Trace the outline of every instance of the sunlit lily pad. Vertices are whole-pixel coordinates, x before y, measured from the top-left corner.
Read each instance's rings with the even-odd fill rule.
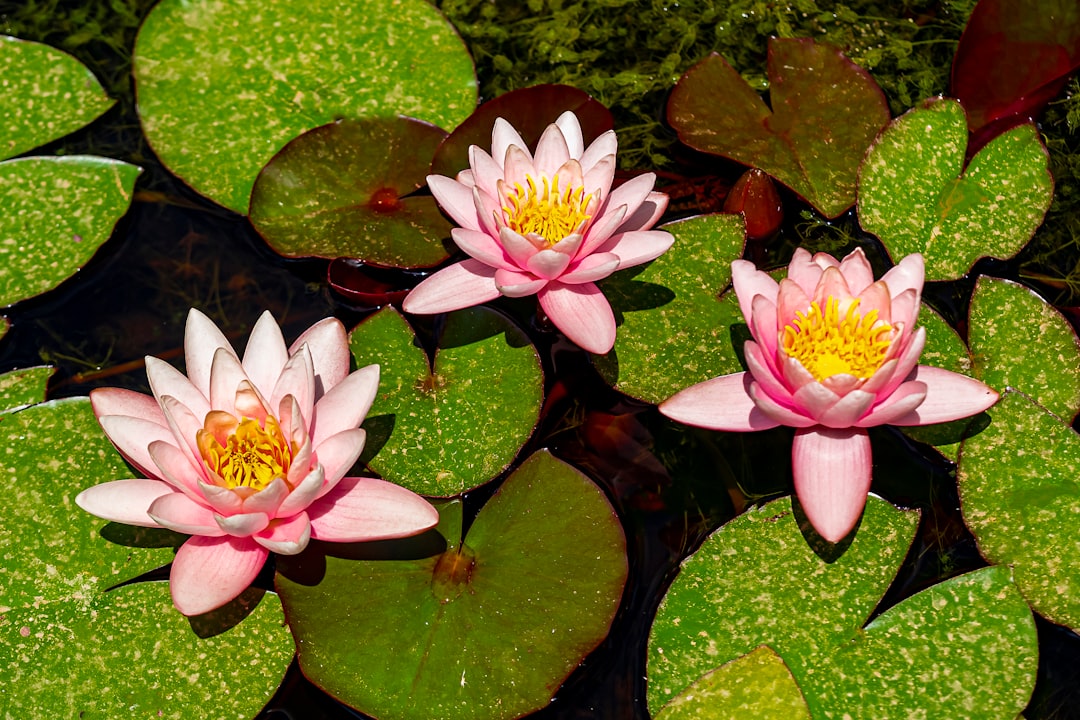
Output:
[[[471,59],[458,35],[442,15],[424,0],[399,0],[391,4],[376,0],[282,1],[267,3],[254,0],[163,0],[148,14],[136,42],[134,66],[139,113],[147,139],[163,162],[196,190],[236,212],[246,213],[255,177],[282,146],[304,132],[341,118],[412,116],[450,130],[471,113],[476,104],[476,83]]]
[[[15,370],[0,375],[0,414],[44,401],[49,378],[53,375],[55,369],[49,366],[40,366],[30,368]]]
[[[399,545],[367,550],[355,545],[349,559],[319,556],[317,547],[279,567],[277,585],[299,648],[300,663],[305,675],[337,698],[378,719],[457,720],[516,718],[545,706],[564,679],[607,634],[628,574],[622,525],[601,490],[579,472],[542,451],[526,461],[479,512],[462,539],[461,503],[444,504],[436,549],[423,552],[423,537]]]
[[[618,329],[614,350],[593,360],[606,380],[623,393],[657,404],[681,389],[716,376],[743,370],[735,351],[741,352],[745,337],[732,335],[732,325],[745,324],[735,298],[719,299],[731,280],[731,262],[741,256],[744,242],[743,220],[739,215],[722,214],[702,216],[664,225],[676,238],[671,250],[644,267],[618,272],[600,284],[615,312]]]
[[[538,419],[543,397],[543,374],[536,350],[519,329],[496,312],[485,308],[471,308],[449,314],[436,346],[433,367],[406,320],[389,306],[368,318],[352,332],[350,342],[357,367],[377,362],[381,368],[380,390],[364,424],[369,436],[363,459],[383,477],[425,495],[449,496],[484,483],[506,468],[533,431]]]
[[[947,280],[963,276],[978,258],[988,256],[1005,259],[1014,256],[1028,241],[1046,214],[1053,192],[1047,153],[1033,124],[1021,125],[997,137],[978,152],[965,169],[964,163],[968,132],[964,111],[955,100],[935,99],[893,121],[869,150],[859,174],[858,210],[861,227],[879,237],[894,260],[917,251],[925,256],[927,280]]]
[[[860,161],[876,135],[890,120],[885,95],[868,73],[842,55],[838,49],[806,39],[770,39],[768,57],[771,109],[725,60],[715,53],[687,71],[673,90],[668,106],[667,118],[683,142],[701,151],[724,156],[760,169],[795,191],[827,217],[836,217],[855,202],[856,177]]]
[[[969,310],[969,340],[974,359],[975,376],[1000,392],[1011,386],[1029,395],[1044,407],[1070,422],[1080,410],[1080,341],[1068,321],[1056,310],[1030,289],[1013,282],[982,276],[976,283]],[[1025,349],[1035,350],[1034,356],[1028,354]]]
[[[279,255],[291,256],[349,257],[380,265],[411,267],[436,265],[449,255],[442,241],[450,236],[451,227],[430,195],[403,198],[424,185],[431,158],[446,132],[434,126],[405,117],[340,121],[311,130],[290,142],[261,172],[252,191],[250,217],[256,229]]]
[[[0,104],[4,109],[0,125],[0,160],[12,157],[64,136],[86,125],[106,111],[114,104],[91,72],[75,58],[51,46],[0,35]]]
[[[101,433],[85,397],[40,404],[3,417],[0,429],[7,452],[0,461],[6,491],[0,497],[4,522],[0,527],[0,679],[5,713],[13,717],[203,717],[210,706],[218,717],[251,718],[274,694],[292,658],[293,645],[276,598],[253,589],[220,612],[188,620],[173,608],[165,582],[129,585],[106,592],[108,588],[168,562],[182,537],[163,530],[144,529],[108,523],[83,512],[73,503],[74,496],[86,486],[100,481],[131,476],[131,471]]]
[[[136,178],[141,171],[138,167],[115,160],[89,156],[27,157],[0,163],[0,204],[5,209],[0,215],[0,280],[0,306],[7,306],[51,289],[80,269],[109,237],[115,225],[129,208]]]
[[[731,720],[735,718],[754,718],[758,720],[811,720],[808,708],[799,688],[783,660],[770,647],[762,646],[702,676],[671,702],[656,716],[658,720]]]
[[[1035,610],[1054,621],[1080,630],[1080,535],[1076,528],[1076,517],[1080,510],[1080,438],[1067,424],[1045,411],[1019,392],[1008,391],[989,413],[993,420],[982,433],[965,441],[958,466],[958,479],[964,520],[976,538],[981,553],[991,562],[1013,565],[1017,585]]]

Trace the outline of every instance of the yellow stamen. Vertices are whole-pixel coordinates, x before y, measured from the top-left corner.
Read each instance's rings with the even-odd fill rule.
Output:
[[[830,296],[826,300],[824,312],[817,302],[813,302],[808,312],[796,312],[797,318],[783,328],[783,349],[789,356],[799,361],[819,382],[838,374],[852,375],[861,379],[869,378],[883,364],[892,341],[892,326],[878,320],[878,310],[872,310],[864,315],[857,311],[859,300],[853,300],[841,320],[838,299]]]
[[[277,477],[285,478],[292,460],[292,451],[275,417],[268,415],[263,428],[256,419],[243,418],[222,447],[212,432],[201,428],[197,434],[197,443],[207,467],[221,477],[227,487],[231,489],[246,487],[256,491],[262,490]]]
[[[538,188],[536,180],[530,175],[526,175],[527,189],[519,183],[514,185],[514,192],[507,197],[508,205],[503,207],[507,224],[510,228],[522,235],[536,234],[545,239],[550,247],[572,233],[592,217],[585,212],[593,196],[584,196],[584,187],[572,187],[560,192],[558,175],[549,181],[549,177],[541,176],[542,189]]]

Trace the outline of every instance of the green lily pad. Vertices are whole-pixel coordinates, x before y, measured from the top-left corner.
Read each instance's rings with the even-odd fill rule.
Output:
[[[15,156],[64,136],[84,126],[102,114],[114,104],[91,72],[75,58],[50,46],[0,35],[0,105],[4,110],[0,133],[0,160]]]
[[[1080,410],[1080,341],[1068,321],[1055,309],[1029,288],[1014,282],[982,276],[977,280],[969,308],[969,340],[974,360],[974,375],[1000,392],[1011,386],[1029,395],[1045,408],[1070,422]],[[1027,349],[1036,349],[1037,357],[1033,358],[1026,353]]]
[[[2,711],[12,717],[127,717],[134,713],[151,717],[203,717],[209,706],[221,717],[251,718],[273,696],[293,656],[293,643],[276,600],[259,601],[263,591],[252,590],[221,611],[188,620],[173,608],[166,583],[143,583],[105,590],[168,562],[183,537],[166,531],[107,523],[84,512],[74,504],[74,498],[86,485],[131,476],[131,471],[101,432],[85,397],[39,404],[4,416],[0,428],[7,452],[0,461],[6,491],[0,499],[0,642],[0,685],[4,686]]]
[[[746,655],[731,661],[706,674],[689,686],[686,691],[667,704],[657,716],[657,720],[730,720],[734,718],[754,718],[758,720],[811,720],[808,708],[800,690],[783,660],[769,646],[760,646]]]
[[[931,587],[911,597],[877,617],[861,631],[837,641],[835,647],[820,656],[813,675],[803,679],[802,687],[815,718],[882,720],[906,720],[910,718],[1015,718],[1026,706],[1034,688],[1038,660],[1037,637],[1032,613],[1012,582],[1008,567],[995,566],[962,575]]]
[[[340,121],[311,130],[289,143],[261,172],[252,191],[250,217],[255,228],[279,254],[291,257],[316,256],[329,258],[348,257],[386,266],[412,267],[437,265],[449,255],[441,240],[450,237],[451,227],[430,195],[403,197],[424,185],[431,158],[447,132],[431,125],[405,117]]]
[[[732,325],[746,325],[734,296],[721,301],[721,293],[731,284],[731,262],[741,256],[744,242],[743,218],[737,215],[715,214],[682,220],[662,226],[676,237],[672,249],[644,267],[619,271],[600,283],[615,312],[619,328],[614,349],[606,355],[593,357],[596,367],[607,382],[625,394],[656,404],[689,385],[744,369],[738,359],[745,337],[732,335]]]
[[[385,552],[356,559],[317,556],[315,548],[279,567],[277,586],[298,644],[301,669],[307,677],[342,701],[381,720],[403,719],[516,718],[545,706],[564,679],[606,635],[619,604],[627,574],[625,540],[620,522],[601,490],[579,472],[541,450],[526,461],[479,512],[461,543],[461,506],[457,501],[443,507],[439,532],[445,540],[436,554],[416,552],[416,544],[403,544],[397,559]]]
[[[129,207],[136,178],[141,171],[138,167],[115,160],[89,156],[27,157],[0,163],[0,203],[5,208],[0,217],[0,264],[5,270],[0,276],[0,306],[6,306],[52,289],[81,268],[110,236],[115,225]]]
[[[784,659],[800,686],[823,654],[834,646],[837,637],[847,640],[858,632],[893,580],[911,544],[918,521],[918,513],[900,511],[875,496],[869,497],[860,525],[850,545],[838,556],[824,560],[808,545],[787,497],[747,511],[719,529],[685,562],[660,606],[650,633],[648,667],[648,700],[651,711],[657,712],[703,674],[766,643]]]
[[[45,401],[48,380],[56,370],[48,365],[23,369],[15,370],[0,375],[0,414]]]
[[[826,217],[836,217],[854,204],[858,165],[877,133],[890,121],[885,96],[870,75],[835,48],[806,39],[769,39],[768,56],[771,110],[761,98],[721,56],[714,54],[688,70],[675,86],[668,104],[668,119],[684,144],[705,152],[720,155],[760,169],[795,191]]]
[[[364,423],[369,438],[362,461],[385,478],[424,495],[450,496],[487,482],[508,466],[535,429],[543,399],[543,375],[538,354],[521,330],[492,309],[471,308],[448,314],[431,364],[405,319],[389,306],[363,321],[351,334],[351,348],[358,368],[375,362],[381,366],[379,393]]]
[[[982,433],[964,442],[957,473],[964,521],[975,536],[981,553],[991,562],[1013,565],[1017,586],[1034,609],[1047,618],[1075,629],[1080,628],[1080,534],[1076,533],[1075,519],[1080,510],[1080,438],[1069,426],[1017,391],[1007,391],[989,412],[993,421]]]
[[[138,35],[134,56],[134,69],[140,117],[147,139],[164,164],[201,193],[239,213],[247,213],[252,187],[261,168],[289,141],[307,131],[340,118],[411,116],[451,130],[476,108],[477,92],[472,60],[458,35],[444,17],[425,0],[399,0],[391,4],[374,0],[313,2],[294,0],[267,3],[256,0],[163,0],[149,13]]]
[[[919,251],[925,258],[927,280],[955,279],[965,274],[977,259],[986,256],[1010,258],[1026,244],[1042,221],[1053,195],[1053,181],[1048,169],[1048,155],[1033,124],[1021,125],[998,136],[978,152],[965,169],[964,162],[968,133],[964,111],[956,101],[936,98],[892,121],[868,152],[859,175],[858,210],[860,225],[880,238],[894,259]]]

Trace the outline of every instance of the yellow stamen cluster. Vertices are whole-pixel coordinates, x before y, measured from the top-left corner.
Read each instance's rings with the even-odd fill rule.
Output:
[[[514,185],[514,192],[507,197],[508,205],[503,207],[507,224],[510,228],[522,235],[536,234],[545,239],[551,246],[571,234],[591,217],[585,212],[593,195],[584,196],[584,187],[570,187],[560,192],[558,175],[550,180],[545,176],[541,177],[542,188],[538,188],[537,181],[530,175],[526,175],[526,188],[519,183]]]
[[[201,428],[196,435],[201,454],[209,469],[217,473],[229,489],[250,488],[255,491],[262,490],[277,477],[285,478],[292,460],[291,448],[274,416],[267,416],[264,427],[255,419],[243,417],[232,434],[227,437],[225,446],[221,445],[212,432]]]
[[[892,340],[892,326],[878,320],[878,310],[872,310],[864,315],[857,311],[859,300],[853,300],[844,317],[840,317],[838,300],[831,296],[826,299],[824,312],[817,302],[813,302],[808,312],[796,312],[797,318],[783,328],[783,349],[789,356],[799,361],[819,382],[838,374],[849,374],[861,379],[869,378],[884,362]]]

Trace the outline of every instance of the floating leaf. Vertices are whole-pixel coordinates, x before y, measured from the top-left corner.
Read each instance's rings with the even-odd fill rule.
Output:
[[[80,510],[72,499],[88,484],[130,476],[131,471],[99,430],[87,399],[75,398],[36,405],[4,416],[0,428],[7,452],[0,461],[5,490],[0,499],[0,640],[0,676],[5,714],[16,717],[125,717],[135,713],[151,717],[203,717],[210,706],[219,717],[247,718],[258,712],[275,692],[293,656],[293,642],[282,622],[281,606],[273,597],[258,602],[264,592],[250,589],[240,600],[216,613],[188,620],[173,608],[166,583],[133,584],[106,592],[107,588],[168,562],[183,537],[167,531],[107,523]]]
[[[996,405],[988,411],[994,421],[978,435],[964,442],[957,473],[964,521],[975,536],[981,553],[991,562],[1013,565],[1016,583],[1033,608],[1043,616],[1076,629],[1080,628],[1080,534],[1076,530],[1075,518],[1080,511],[1080,437],[1066,424],[1017,391],[1007,391]]]
[[[140,117],[148,140],[163,163],[201,193],[239,213],[247,212],[253,183],[261,168],[290,140],[311,129],[342,118],[410,116],[450,129],[467,117],[476,105],[476,83],[471,59],[458,35],[442,15],[424,0],[399,0],[395,2],[336,0],[313,3],[306,0],[285,0],[269,3],[252,0],[163,0],[150,12],[140,31],[135,48],[134,69]]]
[[[51,289],[80,269],[109,237],[115,225],[128,209],[139,168],[116,160],[87,156],[29,157],[0,163],[0,201],[5,209],[0,215],[0,264],[5,270],[0,276],[0,306],[7,306]]]
[[[430,195],[403,197],[423,186],[431,158],[446,132],[434,126],[413,119],[396,117],[340,121],[311,130],[287,144],[260,173],[252,191],[250,217],[255,228],[279,254],[289,257],[316,256],[329,258],[348,257],[386,266],[411,267],[436,265],[448,256],[442,240],[450,237],[451,227]]]
[[[46,394],[48,379],[56,372],[54,368],[47,366],[40,366],[12,371],[0,375],[0,413],[4,413],[30,405],[43,402]]]
[[[745,323],[734,298],[720,299],[720,295],[730,283],[732,261],[740,257],[744,243],[743,220],[738,215],[707,215],[663,225],[676,238],[671,250],[644,267],[618,272],[600,284],[613,308],[619,325],[614,350],[593,360],[604,378],[621,392],[657,404],[685,387],[719,375],[742,371],[737,355],[745,338],[732,336],[732,326]]]
[[[363,321],[351,334],[351,348],[358,367],[377,362],[381,367],[379,393],[364,425],[369,435],[365,458],[371,468],[387,479],[425,495],[449,496],[484,483],[506,468],[536,427],[543,396],[543,375],[537,352],[521,331],[496,312],[486,308],[472,308],[450,313],[438,341],[432,365],[404,318],[389,306]]]
[[[962,277],[979,257],[1009,258],[1022,248],[1042,221],[1053,195],[1053,182],[1048,170],[1048,156],[1035,127],[1029,124],[1016,127],[991,141],[963,168],[968,135],[964,111],[955,100],[936,99],[895,119],[868,151],[860,173],[858,210],[861,227],[881,238],[893,259],[917,252],[924,254],[927,280],[944,280]]]
[[[865,152],[881,128],[889,122],[889,110],[883,93],[868,73],[847,59],[835,48],[806,39],[769,39],[768,69],[772,110],[726,61],[715,53],[687,71],[673,90],[668,106],[668,119],[684,143],[698,150],[723,156],[760,169],[795,191],[827,217],[836,217],[854,203],[857,170]]]
[[[802,683],[822,654],[856,634],[888,588],[908,550],[918,522],[918,513],[901,511],[871,495],[851,545],[823,560],[807,543],[787,497],[746,512],[712,534],[684,564],[660,605],[649,638],[648,703],[654,714],[704,673],[748,653],[761,644],[769,645],[784,659],[797,681]]]
[[[1059,416],[1071,421],[1080,410],[1080,340],[1067,320],[1033,291],[1014,282],[981,276],[976,283],[969,310],[969,340],[974,359],[974,375],[998,391],[1013,387],[1027,394],[1044,407]],[[1037,348],[1037,362],[1024,355],[1022,348]]]
[[[702,676],[671,702],[657,716],[657,720],[730,720],[734,718],[754,718],[758,720],[811,720],[808,708],[799,688],[783,660],[767,646],[762,646]]]
[[[315,556],[315,548],[280,567],[277,584],[297,641],[303,673],[337,698],[381,720],[404,719],[515,718],[545,706],[564,679],[606,635],[619,604],[627,574],[625,541],[619,520],[600,489],[574,469],[541,450],[516,470],[475,518],[461,543],[461,508],[457,501],[443,507],[440,528],[446,550],[420,554],[415,543],[398,545],[404,552],[412,548],[414,560],[386,552],[356,550],[352,560]]]
[[[0,127],[0,160],[15,156],[64,136],[86,125],[106,111],[114,104],[91,72],[75,58],[51,46],[0,35],[0,105],[5,109]]]
[[[502,117],[514,127],[528,147],[535,148],[544,130],[565,111],[573,111],[578,118],[586,145],[603,133],[614,128],[614,120],[609,110],[582,90],[565,85],[545,84],[511,91],[482,104],[441,144],[431,163],[431,173],[452,177],[469,166],[469,146],[476,145],[487,151],[491,149],[492,131],[496,119]],[[502,164],[504,157],[496,160]]]

